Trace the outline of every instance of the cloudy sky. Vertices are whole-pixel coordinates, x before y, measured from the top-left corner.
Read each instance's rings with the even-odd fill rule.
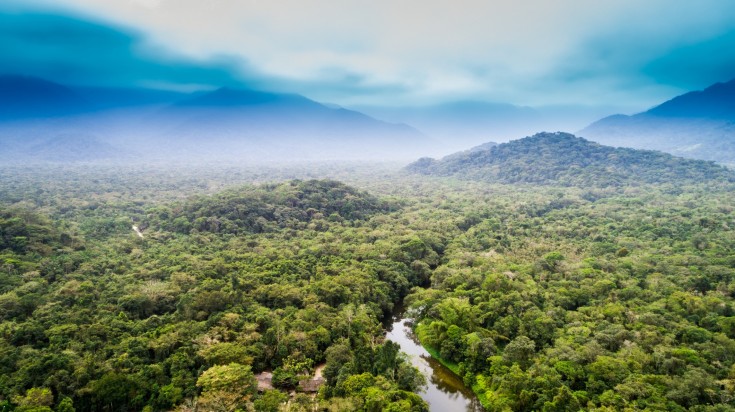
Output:
[[[735,1],[727,0],[483,0],[5,0],[0,7],[0,72],[36,75],[71,84],[150,87],[192,90],[228,84],[299,93],[318,100],[343,104],[418,105],[463,100],[480,100],[533,106],[552,105],[591,105],[643,109],[683,92],[735,78]]]

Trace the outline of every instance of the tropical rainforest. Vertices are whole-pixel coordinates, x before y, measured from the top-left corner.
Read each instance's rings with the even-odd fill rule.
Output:
[[[403,170],[399,165],[330,166],[268,170],[180,168],[176,170],[92,166],[5,167],[0,170],[0,411],[284,411],[429,411],[420,394],[426,380],[394,343],[385,339],[385,323],[399,304],[408,306],[419,341],[464,381],[488,411],[576,411],[580,410],[727,411],[735,409],[735,193],[732,172],[714,164],[631,150],[620,152],[559,135],[545,135],[435,161],[426,159]],[[582,162],[565,171],[555,159],[572,149],[576,159],[597,158],[593,165]],[[319,371],[325,379],[318,392],[303,391],[300,382]],[[258,390],[257,375],[272,372],[272,388]],[[487,168],[477,167],[483,156],[494,158]]]

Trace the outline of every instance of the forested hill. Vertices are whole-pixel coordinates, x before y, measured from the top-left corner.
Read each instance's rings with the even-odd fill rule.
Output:
[[[311,221],[326,218],[333,221],[344,221],[363,220],[377,213],[389,211],[392,206],[371,195],[337,181],[325,180],[294,181],[285,183],[260,186],[250,186],[228,191],[212,196],[205,196],[194,198],[182,204],[155,209],[150,215],[151,223],[159,229],[188,234],[192,231],[235,234],[240,233],[258,233],[272,231],[284,228],[302,228]]]
[[[216,179],[197,170],[144,175],[133,169],[86,169],[5,170],[0,181],[0,391],[0,411],[177,411],[250,410],[408,411],[427,412],[429,405],[418,396],[424,378],[385,336],[384,324],[400,301],[407,305],[422,343],[470,385],[488,411],[577,411],[582,410],[731,411],[735,405],[735,249],[734,192],[729,185],[627,187],[623,190],[530,185],[491,185],[481,182],[390,175],[363,182],[377,197],[334,181],[311,180],[249,186],[175,202],[179,192],[207,192]],[[315,397],[299,382],[318,373],[326,380]],[[273,389],[257,390],[255,376],[270,378]],[[143,238],[131,230],[131,217],[142,230]]]
[[[445,236],[432,226],[444,225],[440,219],[423,224],[427,229],[412,229],[397,223],[406,217],[391,212],[395,205],[341,183],[327,180],[296,181],[245,187],[207,197],[197,197],[178,203],[159,202],[134,211],[127,202],[72,211],[56,221],[22,205],[0,207],[0,410],[50,411],[72,405],[76,411],[164,411],[194,403],[199,411],[276,410],[290,399],[318,410],[360,410],[369,401],[373,410],[427,411],[426,403],[416,394],[424,379],[399,352],[397,344],[383,341],[382,321],[411,288],[428,282],[429,269],[438,265]],[[300,389],[300,381],[314,374],[319,364],[325,381],[319,400],[301,392],[291,398],[286,394]],[[254,376],[264,371],[272,372],[273,389],[258,393]],[[143,237],[136,236],[130,227],[130,213],[142,229]],[[161,185],[142,189],[154,194]],[[32,192],[33,199],[44,195]]]
[[[423,158],[407,166],[408,172],[439,176],[451,176],[467,179],[512,184],[520,183],[573,186],[594,186],[599,187],[667,183],[687,184],[708,181],[735,182],[735,173],[712,162],[679,158],[661,152],[604,146],[567,133],[552,133],[543,133],[491,147],[489,150],[463,152],[451,155],[439,160]]]

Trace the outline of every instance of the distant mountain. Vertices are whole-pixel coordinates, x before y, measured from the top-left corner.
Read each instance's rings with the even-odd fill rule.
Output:
[[[735,79],[725,83],[717,83],[701,91],[690,92],[672,99],[646,112],[652,115],[666,117],[717,119],[731,121],[735,121]]]
[[[516,106],[511,104],[479,101],[457,101],[440,104],[425,106],[393,107],[357,107],[358,110],[388,121],[406,123],[431,136],[446,143],[446,147],[450,150],[455,150],[504,136],[521,134],[536,130],[534,125],[539,121],[540,115],[537,111],[529,107]]]
[[[107,152],[138,153],[128,161],[195,162],[253,162],[293,160],[403,160],[430,153],[431,140],[410,126],[384,122],[358,112],[338,107],[324,105],[300,95],[244,89],[226,88],[191,94],[136,88],[71,88],[41,79],[18,76],[0,77],[0,144],[5,150],[2,162],[48,159],[54,161],[89,157],[94,159],[119,157],[103,155]],[[70,136],[87,136],[86,141],[70,140]],[[65,152],[65,145],[79,149]],[[53,147],[60,152],[57,157],[51,152]]]
[[[397,131],[418,134],[416,130],[404,124],[387,123],[366,115],[357,111],[345,109],[337,106],[327,106],[297,94],[276,93],[243,89],[221,88],[217,90],[175,103],[166,110],[166,114],[175,116],[183,114],[188,116],[198,112],[211,116],[218,120],[233,116],[238,120],[252,120],[247,118],[254,114],[263,119],[271,119],[276,117],[283,121],[292,122],[309,122],[318,124],[322,126],[332,126],[336,123],[345,125],[375,128],[385,131]],[[284,127],[289,124],[279,124]]]
[[[42,135],[29,135],[26,139],[15,141],[4,139],[0,142],[3,148],[0,152],[0,164],[32,164],[45,163],[116,162],[123,161],[127,162],[134,159],[135,152],[129,149],[124,149],[101,139],[96,136],[79,132],[80,133],[65,133]]]
[[[178,107],[216,107],[220,108],[227,107],[233,108],[237,107],[242,108],[263,105],[277,106],[282,108],[289,107],[324,107],[324,106],[302,96],[295,94],[286,94],[244,89],[235,89],[228,87],[223,87],[214,91],[202,94],[193,98],[182,100],[174,105]]]
[[[440,160],[424,158],[405,167],[408,172],[438,176],[452,176],[465,179],[511,184],[526,183],[530,184],[576,186],[584,187],[593,186],[599,187],[633,185],[648,183],[694,183],[712,180],[735,181],[735,173],[711,162],[679,158],[661,152],[604,146],[567,133],[543,133],[491,147],[489,150],[475,150],[452,155]]]
[[[423,106],[391,107],[359,106],[355,109],[384,120],[409,124],[422,132],[443,142],[450,152],[489,141],[507,141],[507,136],[523,136],[542,130],[567,130],[579,128],[602,116],[617,111],[611,108],[601,107],[557,106],[541,107],[520,106],[504,103],[481,101],[457,101],[439,104]]]
[[[160,90],[143,88],[125,87],[72,87],[71,89],[80,96],[89,102],[98,110],[135,107],[157,105],[166,105],[174,103],[190,97],[190,94],[166,90]]]
[[[0,80],[0,120],[12,120],[30,118],[41,118],[73,114],[89,110],[91,105],[76,93],[67,87],[59,84],[34,77],[14,75],[1,75]]]
[[[617,115],[606,117],[586,127],[578,134],[609,145],[659,150],[685,157],[716,161],[728,165],[735,165],[735,80],[725,83],[718,83],[709,87],[702,91],[694,91],[674,98],[645,112],[631,116]]]
[[[0,75],[0,121],[13,121],[18,120],[68,116],[114,109],[166,104],[170,104],[187,98],[188,94],[171,91],[141,88],[81,87],[63,85],[36,77],[17,75]]]
[[[238,153],[246,159],[256,158],[285,159],[336,159],[377,158],[388,159],[405,158],[408,154],[423,150],[431,141],[410,126],[384,122],[358,112],[338,107],[329,107],[299,95],[242,89],[222,88],[174,104],[161,111],[152,121],[167,126],[163,136],[175,142],[178,148],[201,155],[214,155],[224,149],[228,153]]]
[[[65,163],[74,162],[87,162],[104,160],[121,159],[128,157],[129,154],[91,135],[66,134],[57,136],[51,139],[35,144],[26,150],[26,154],[35,160]]]

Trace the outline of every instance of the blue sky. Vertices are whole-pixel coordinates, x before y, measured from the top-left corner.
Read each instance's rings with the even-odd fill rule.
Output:
[[[557,105],[614,106],[634,111],[643,109],[688,90],[703,88],[712,83],[735,78],[735,1],[727,0],[617,0],[613,1],[559,0],[442,1],[430,0],[104,0],[8,0],[0,8],[0,72],[36,75],[61,82],[81,85],[140,86],[187,90],[233,85],[300,93],[317,100],[348,105],[420,105],[462,100],[480,100],[532,106]]]

